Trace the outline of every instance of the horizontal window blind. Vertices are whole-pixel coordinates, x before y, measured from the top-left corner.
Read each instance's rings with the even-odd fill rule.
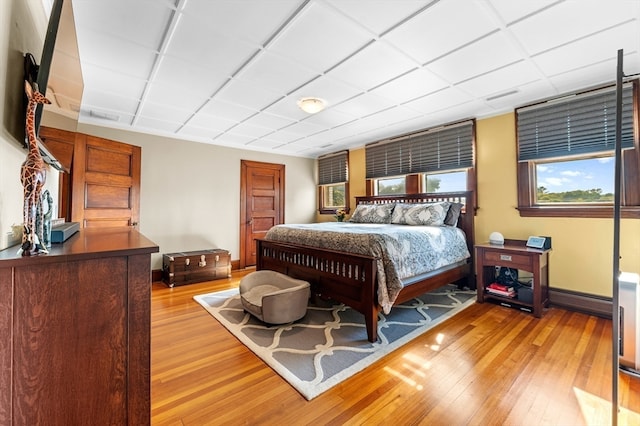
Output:
[[[615,147],[616,92],[614,87],[578,94],[568,98],[523,108],[516,110],[518,134],[518,160],[523,161],[581,155],[611,152]],[[621,135],[623,148],[633,148],[633,97],[632,84],[623,86],[622,130]]]
[[[412,172],[411,149],[409,144],[405,141],[398,141],[400,142],[386,143],[365,147],[366,163],[366,178],[373,178],[402,175],[407,174]]]
[[[320,185],[323,185],[339,183],[346,183],[348,180],[348,151],[342,151],[338,153],[329,154],[318,159],[318,180]]]
[[[365,147],[366,159],[366,178],[378,178],[416,173],[428,173],[473,167],[473,120],[435,129],[429,130],[393,140],[371,144]]]

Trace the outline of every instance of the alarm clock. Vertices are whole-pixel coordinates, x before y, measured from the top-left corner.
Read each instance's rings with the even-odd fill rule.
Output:
[[[527,247],[545,250],[551,249],[551,237],[539,236],[530,236],[527,241],[526,245]]]
[[[504,243],[504,238],[502,234],[498,232],[492,232],[489,237],[489,243],[492,245],[503,245]]]

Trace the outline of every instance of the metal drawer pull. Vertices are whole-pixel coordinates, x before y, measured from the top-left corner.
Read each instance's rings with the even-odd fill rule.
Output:
[[[220,259],[219,255],[216,255],[215,257],[215,261],[218,262]]]
[[[207,264],[206,260],[205,255],[201,255],[200,260],[199,264],[198,262],[199,267],[205,267]]]
[[[501,254],[500,256],[500,260],[507,261],[512,261],[512,257],[511,255],[507,255]]]
[[[190,265],[190,258],[187,257],[185,260],[185,265],[188,266]]]

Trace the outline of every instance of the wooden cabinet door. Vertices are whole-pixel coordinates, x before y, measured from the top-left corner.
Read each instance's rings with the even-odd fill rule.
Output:
[[[61,262],[14,268],[14,320],[12,331],[15,350],[13,358],[13,392],[3,389],[13,396],[13,424],[46,425],[98,424],[127,425],[127,411],[128,338],[127,329],[127,257],[112,257],[89,260]]]
[[[71,221],[71,188],[72,182],[71,177],[72,173],[73,157],[75,145],[76,133],[74,132],[42,126],[40,126],[39,137],[51,154],[58,160],[65,170],[65,172],[59,172],[59,183],[58,208],[57,217],[63,218],[67,221]]]
[[[141,162],[141,148],[136,146],[82,134],[77,134],[75,144],[72,177],[72,206],[71,211],[72,221],[80,223],[82,228],[95,227],[109,227],[128,226],[137,227],[139,220],[139,201]]]

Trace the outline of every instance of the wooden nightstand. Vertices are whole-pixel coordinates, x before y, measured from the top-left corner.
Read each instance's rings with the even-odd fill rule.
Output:
[[[533,312],[535,317],[541,317],[543,307],[547,307],[549,302],[548,291],[548,259],[550,250],[540,250],[526,247],[526,241],[518,240],[505,240],[505,245],[475,244],[476,256],[477,290],[477,302],[482,303],[488,299],[498,301],[502,306],[517,307],[528,312]],[[488,293],[485,287],[495,281],[496,268],[501,266],[531,272],[533,276],[532,287],[532,302],[521,300],[516,296],[512,298]]]

